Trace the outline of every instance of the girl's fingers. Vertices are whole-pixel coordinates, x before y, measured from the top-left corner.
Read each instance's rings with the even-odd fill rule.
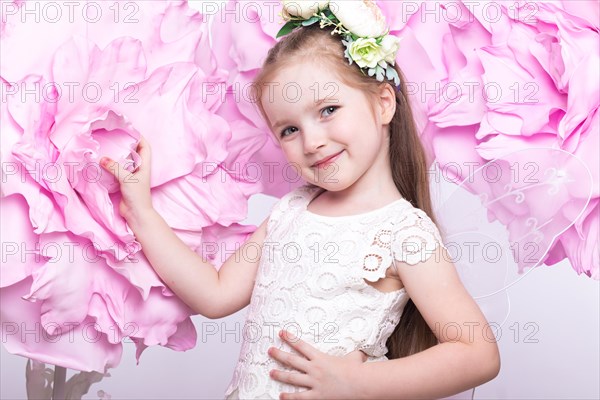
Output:
[[[310,366],[309,362],[306,358],[295,355],[276,348],[272,348],[268,350],[268,355],[282,364],[295,369],[302,372],[307,373],[309,370]]]
[[[108,171],[121,183],[122,183],[126,176],[130,175],[131,173],[127,171],[120,165],[115,161],[107,157],[102,157],[100,160],[100,164],[104,169]]]
[[[290,384],[295,386],[307,388],[312,388],[311,379],[307,374],[296,372],[286,372],[279,370],[274,370],[269,374],[272,378],[278,381]]]
[[[280,333],[280,337],[287,342],[290,346],[303,355],[309,360],[313,360],[317,356],[322,353],[308,343],[302,340],[294,335],[289,331],[281,330]]]
[[[146,139],[143,135],[140,135],[140,144],[145,146],[145,145],[149,144],[148,143]]]
[[[141,136],[138,144],[137,151],[140,156],[142,159],[142,164],[150,165],[151,155],[151,150],[149,144],[143,136]],[[145,169],[145,166],[140,167]]]

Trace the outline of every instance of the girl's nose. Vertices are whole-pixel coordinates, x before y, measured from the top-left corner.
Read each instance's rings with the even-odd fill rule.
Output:
[[[305,128],[304,137],[304,152],[308,154],[309,153],[313,153],[321,147],[327,143],[327,134],[325,129],[315,125]]]

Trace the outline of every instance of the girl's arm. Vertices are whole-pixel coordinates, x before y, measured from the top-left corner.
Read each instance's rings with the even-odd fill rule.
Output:
[[[397,263],[399,276],[416,306],[440,343],[424,351],[403,358],[380,362],[362,364],[357,381],[361,398],[426,399],[446,397],[480,385],[491,380],[498,375],[500,368],[500,356],[494,333],[477,304],[464,287],[446,250],[439,246],[427,261],[412,265],[404,263]]]
[[[249,259],[243,255],[256,254],[256,247],[262,248],[265,235],[267,219],[263,222],[245,243],[229,257],[219,270],[188,247],[173,231],[159,214],[152,208],[148,208],[130,217],[127,221],[150,264],[165,283],[175,294],[195,312],[212,319],[227,316],[243,308],[249,304],[259,260],[259,256]],[[249,251],[248,246],[254,247]]]
[[[226,260],[218,272],[215,267],[189,248],[172,230],[152,206],[150,182],[152,155],[150,145],[142,135],[137,148],[141,161],[136,172],[131,172],[123,166],[107,157],[102,157],[100,165],[117,179],[120,185],[121,197],[119,212],[127,221],[149,262],[168,287],[195,312],[210,318],[220,318],[236,312],[249,304],[260,257],[249,259],[244,258],[244,254],[256,254],[256,247],[262,248],[266,232],[267,219],[263,222],[246,243]]]

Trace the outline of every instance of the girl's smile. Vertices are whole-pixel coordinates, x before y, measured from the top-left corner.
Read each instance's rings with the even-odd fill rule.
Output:
[[[312,165],[312,167],[321,168],[326,168],[329,164],[338,159],[338,157],[342,154],[344,150],[330,156],[328,156],[317,162]]]
[[[273,90],[261,97],[262,104],[271,129],[288,162],[298,167],[301,175],[305,181],[337,193],[340,198],[352,199],[358,204],[370,204],[373,194],[385,197],[397,197],[397,193],[390,193],[389,187],[394,189],[389,160],[389,130],[387,124],[393,113],[386,119],[386,115],[390,114],[379,97],[369,96],[362,90],[344,83],[334,71],[323,64],[315,65],[299,61],[281,69],[272,77]],[[390,91],[388,103],[395,104],[395,93]]]

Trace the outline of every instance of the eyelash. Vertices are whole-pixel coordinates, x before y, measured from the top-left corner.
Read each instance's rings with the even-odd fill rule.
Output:
[[[334,111],[340,108],[339,106],[329,106],[322,109],[321,108],[321,113],[323,113],[323,111],[330,109],[334,109]],[[286,127],[288,128],[284,128],[280,133],[280,137],[283,137],[281,138],[288,136],[283,134],[289,129],[294,128],[296,127]]]

